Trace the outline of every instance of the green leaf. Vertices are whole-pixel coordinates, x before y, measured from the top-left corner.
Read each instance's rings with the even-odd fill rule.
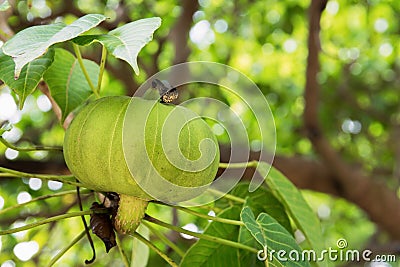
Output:
[[[65,25],[64,23],[57,23],[49,25],[43,25],[30,27],[19,32],[11,39],[3,45],[3,50],[5,54],[10,56],[14,59],[15,65],[15,77],[19,77],[23,66],[44,54],[51,45],[70,40],[93,28],[106,19],[105,15],[95,14],[89,14],[80,18],[69,25]]]
[[[248,208],[247,206],[242,209],[241,214],[241,220],[244,222],[245,226],[250,232],[260,245],[263,247],[267,246],[267,233],[265,233],[269,230],[263,228],[255,219],[254,215],[249,207]]]
[[[9,9],[11,7],[8,1],[6,0],[4,2],[0,4],[0,11],[5,11]]]
[[[79,36],[72,41],[80,45],[87,45],[95,41],[102,43],[112,55],[129,63],[137,75],[139,74],[139,69],[137,65],[137,57],[140,51],[147,43],[151,41],[155,30],[160,27],[162,18],[156,17],[139,20],[126,24],[111,31],[107,34],[99,35],[95,35]]]
[[[280,202],[273,194],[270,189],[262,186],[255,191],[249,192],[249,183],[245,182],[247,183],[242,183],[235,187],[235,189],[231,192],[235,195],[246,199],[245,205],[249,206],[257,215],[262,212],[266,212],[276,220],[290,232],[292,232],[292,227],[291,227],[289,218],[285,211],[284,206]]]
[[[241,213],[241,219],[244,223],[247,229],[255,239],[260,244],[262,248],[267,248],[268,256],[268,261],[277,266],[310,266],[307,261],[302,261],[301,254],[301,249],[297,244],[292,235],[273,218],[266,213],[262,213],[255,219],[254,215],[249,207],[244,207]],[[286,251],[286,254],[282,257],[276,257],[278,252],[279,251]],[[291,253],[298,255],[298,259],[291,259],[290,254]]]
[[[149,247],[140,241],[136,238],[134,238],[132,242],[131,267],[146,267],[148,262],[149,256]],[[150,233],[148,228],[143,226],[142,224],[135,230],[145,238],[149,240]]]
[[[14,68],[15,64],[11,57],[7,56],[0,49],[0,79],[9,87],[19,96],[19,108],[22,109],[27,96],[34,92],[44,73],[52,63],[54,58],[54,50],[50,49],[46,54],[32,61],[23,67],[20,75],[17,81],[14,77]]]
[[[270,170],[268,175],[269,166],[264,162],[261,161],[257,169],[263,177],[269,176],[265,181],[272,190],[276,196],[285,207],[298,228],[301,230],[313,250],[316,251],[317,255],[321,255],[321,253],[325,248],[319,220],[303,197],[301,193],[283,174],[273,167]],[[326,262],[320,262],[320,265],[326,266]]]
[[[266,212],[281,224],[288,232],[292,232],[289,219],[281,203],[274,197],[270,191],[260,186],[256,191],[250,193],[250,196],[246,198],[246,201],[243,205],[243,207],[249,207],[257,214],[264,212]],[[264,262],[259,260],[255,254],[248,251],[243,250],[239,250],[238,253],[241,266],[256,266],[263,267],[265,266]],[[256,240],[252,236],[250,232],[244,227],[240,227],[238,239],[238,242],[251,247],[257,247],[258,245]],[[248,182],[246,185],[245,189],[248,194]]]
[[[58,47],[55,52],[54,62],[44,75],[44,81],[48,84],[50,93],[52,97],[61,109],[62,113],[62,123],[70,112],[71,112],[84,102],[92,93],[91,89],[76,58],[69,52]],[[99,70],[99,66],[95,62],[84,59],[83,61],[86,69],[93,84],[97,84]]]
[[[217,243],[202,239],[200,239],[189,249],[183,258],[180,266],[183,267],[190,266],[188,267],[209,266],[221,266],[240,267],[237,258],[237,249]],[[204,233],[210,235],[234,241],[237,240],[239,226],[225,224],[217,222],[212,222],[206,229]],[[240,208],[234,206],[224,210],[217,216],[220,217],[237,220],[239,218]]]

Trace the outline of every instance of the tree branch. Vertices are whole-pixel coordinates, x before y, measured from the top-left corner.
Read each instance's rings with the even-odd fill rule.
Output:
[[[368,177],[359,170],[344,162],[340,155],[331,145],[322,133],[319,123],[318,113],[319,95],[320,87],[317,80],[317,75],[320,70],[319,61],[320,44],[319,37],[321,15],[327,4],[327,0],[313,0],[310,7],[309,14],[309,22],[308,55],[307,62],[305,92],[305,108],[303,118],[308,137],[312,143],[315,150],[321,157],[323,164],[330,174],[335,180],[339,186],[341,196],[354,203],[364,210],[369,216],[371,220],[375,222],[379,225],[396,239],[400,239],[400,230],[398,226],[400,223],[400,202],[395,193],[389,190],[385,185],[376,182],[370,177]]]
[[[198,10],[198,1],[182,1],[182,12],[180,16],[172,29],[169,34],[168,38],[173,44],[175,48],[175,57],[173,63],[173,65],[181,63],[187,61],[188,57],[190,53],[190,50],[187,44],[189,39],[189,32],[193,22],[192,18],[194,13]]]

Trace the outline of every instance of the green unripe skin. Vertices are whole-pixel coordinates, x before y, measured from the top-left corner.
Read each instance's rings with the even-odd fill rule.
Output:
[[[135,211],[136,216],[140,214],[144,215],[144,210],[147,205],[147,201],[154,199],[141,189],[136,183],[125,161],[123,145],[123,128],[126,111],[132,98],[119,96],[117,97],[105,97],[90,103],[81,109],[66,131],[64,142],[64,156],[67,165],[72,174],[76,176],[78,180],[88,188],[102,192],[115,192],[125,197],[120,198],[127,200],[128,205],[120,200],[120,210],[124,210],[123,214],[119,213],[117,217],[117,225],[125,225],[121,232],[130,232],[137,227],[139,218],[134,218],[135,222],[129,222],[130,215],[125,213],[133,209],[125,208],[132,205],[131,200],[137,199],[138,207],[143,212]],[[137,167],[142,166],[140,161],[144,157],[149,157],[153,165],[162,176],[174,184],[187,187],[197,187],[211,183],[215,177],[218,168],[219,158],[218,146],[216,145],[217,152],[213,161],[208,167],[197,172],[183,171],[171,164],[165,155],[161,143],[161,133],[163,124],[167,117],[177,107],[170,105],[166,105],[152,101],[140,99],[136,99],[139,107],[153,107],[147,119],[145,144],[148,151],[152,152],[148,155],[140,155],[136,157],[138,161]],[[199,119],[188,122],[188,127],[183,127],[179,139],[181,153],[191,160],[195,160],[202,155],[198,149],[200,141],[207,138],[212,140],[217,144],[216,139],[211,130],[204,121]],[[176,197],[176,202],[188,200],[190,198],[180,193]],[[135,118],[127,114],[130,123],[135,123]],[[182,115],[186,108],[179,107]],[[134,142],[143,142],[143,140],[134,140]],[[129,153],[129,149],[125,149],[125,153]],[[126,226],[127,222],[132,224]],[[181,113],[177,112],[177,116]]]

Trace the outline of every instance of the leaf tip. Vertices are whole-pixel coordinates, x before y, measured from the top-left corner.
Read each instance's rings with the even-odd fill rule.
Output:
[[[22,110],[24,106],[24,103],[26,98],[22,96],[20,96],[20,98],[18,106],[19,110]]]
[[[14,80],[18,80],[19,77],[23,66],[20,66],[16,64],[15,66],[14,75]]]

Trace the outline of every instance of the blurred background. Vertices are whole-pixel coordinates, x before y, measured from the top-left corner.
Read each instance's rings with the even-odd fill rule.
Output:
[[[96,32],[106,32],[125,23],[143,18],[157,16],[162,17],[162,26],[154,33],[154,39],[140,52],[138,60],[141,75],[135,76],[127,63],[109,57],[103,82],[102,95],[132,95],[142,82],[160,70],[181,62],[201,60],[213,61],[229,65],[241,71],[256,83],[267,99],[275,119],[277,142],[274,165],[298,186],[320,219],[327,247],[336,248],[336,240],[346,238],[349,249],[371,249],[377,254],[400,255],[400,63],[399,59],[400,21],[400,2],[373,0],[352,1],[344,0],[315,1],[292,0],[283,1],[271,0],[219,0],[179,1],[103,0],[55,1],[34,0],[30,1],[9,1],[12,8],[0,13],[0,45],[13,34],[30,26],[62,21],[68,23],[87,13],[101,13],[111,18],[99,26]],[[29,144],[62,145],[64,131],[53,112],[50,101],[39,91],[28,97],[23,110],[17,110],[16,97],[5,85],[0,88],[0,122],[9,121],[14,127],[2,136],[8,141],[22,146]],[[0,266],[42,266],[82,230],[81,220],[70,219],[16,234],[0,237]],[[44,152],[18,152],[0,145],[0,166],[31,172],[61,174],[68,173],[61,154]],[[2,179],[0,181],[0,209],[43,195],[73,188],[54,182],[47,183],[37,179]],[[48,217],[77,209],[76,196],[72,194],[60,198],[37,202],[21,211],[0,214],[1,229],[19,226],[32,221],[34,217]],[[60,266],[80,266],[91,254],[88,241],[80,241],[60,262]],[[150,207],[160,218],[200,230],[206,225],[187,215],[174,216],[169,208]],[[255,159],[262,141],[251,129],[258,125],[250,111],[244,110],[241,115],[249,131],[250,147]],[[94,266],[113,266],[122,265],[115,248],[107,255],[101,243],[96,241],[98,259]],[[223,161],[227,158],[228,140],[223,128],[217,124],[212,127],[220,142]],[[95,44],[83,49],[83,57],[100,62],[101,46]],[[194,241],[170,232],[169,237],[185,249]],[[151,254],[149,266],[166,265],[158,256]],[[235,98],[216,95],[231,106],[240,105]],[[205,93],[201,90],[191,90],[189,96],[182,92],[182,98],[195,97]],[[391,266],[390,263],[373,263],[365,266]],[[84,205],[88,208],[91,202],[86,198]],[[155,239],[155,245],[164,246]]]

